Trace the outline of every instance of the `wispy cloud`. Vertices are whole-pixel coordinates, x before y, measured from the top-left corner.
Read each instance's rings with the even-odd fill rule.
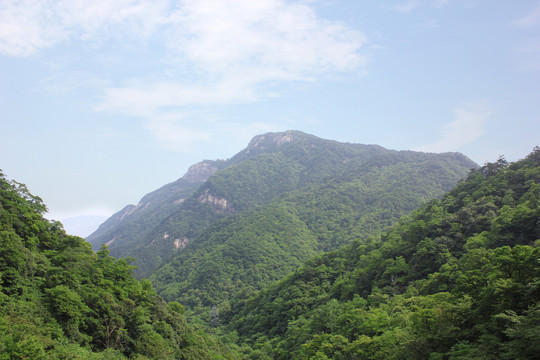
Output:
[[[151,131],[159,142],[161,143],[163,147],[169,150],[179,152],[189,152],[192,148],[193,144],[198,143],[205,142],[210,139],[210,135],[208,132],[196,130],[191,127],[182,126],[182,123],[171,119],[156,118],[150,121],[146,124],[147,129]]]
[[[180,152],[189,152],[198,145],[210,141],[218,141],[223,138],[234,139],[236,143],[245,144],[256,134],[286,130],[288,127],[272,123],[259,122],[243,123],[237,123],[233,121],[216,121],[213,113],[201,112],[193,111],[195,112],[175,113],[168,113],[164,115],[158,116],[147,122],[145,126],[155,137],[162,147],[171,151]],[[189,122],[189,126],[184,125]]]
[[[307,1],[296,2],[285,0],[237,0],[233,1],[213,0],[31,0],[23,2],[15,0],[4,0],[0,5],[0,54],[18,57],[26,57],[60,45],[73,46],[78,44],[91,45],[93,57],[110,50],[111,46],[140,48],[159,49],[157,55],[168,67],[167,71],[142,76],[136,72],[126,72],[123,78],[105,79],[109,84],[101,90],[101,96],[95,110],[144,118],[149,130],[165,143],[188,143],[187,138],[204,139],[208,136],[203,132],[189,131],[182,121],[190,121],[181,115],[173,121],[162,119],[186,113],[187,108],[215,106],[253,102],[266,98],[280,96],[280,85],[298,82],[313,82],[332,74],[343,72],[361,74],[368,59],[361,51],[368,40],[364,34],[342,23],[321,18]],[[58,88],[64,90],[77,83],[64,81]]]
[[[167,5],[167,1],[137,0],[96,0],[92,1],[78,0],[28,0],[23,2],[15,0],[3,0],[0,4],[0,53],[18,57],[26,57],[42,50],[70,40],[87,41],[96,41],[105,36],[118,36],[123,37],[130,34],[134,39],[145,39],[154,31],[156,27],[166,22],[164,15]]]
[[[485,131],[485,126],[488,118],[492,113],[483,103],[467,103],[460,106],[454,110],[454,115],[455,119],[452,122],[445,124],[441,130],[441,138],[436,142],[418,147],[414,149],[418,151],[433,152],[440,152],[457,151],[462,147],[473,142],[482,136]]]
[[[391,9],[402,13],[410,13],[415,9],[417,8],[422,4],[418,1],[415,0],[399,5],[392,6]]]
[[[42,48],[50,46],[66,39],[67,35],[56,15],[49,8],[49,3],[45,1],[30,1],[23,3],[16,1],[2,1],[0,4],[0,53],[16,56],[28,56]]]
[[[187,65],[204,74],[203,80],[189,83],[177,80],[172,84],[145,84],[141,87],[123,87],[107,89],[107,101],[101,107],[115,103],[122,108],[125,97],[118,96],[125,92],[142,92],[155,94],[149,98],[167,99],[163,105],[209,104],[256,100],[265,94],[263,86],[276,82],[299,81],[309,81],[326,72],[355,70],[365,64],[367,58],[359,53],[359,49],[367,41],[364,35],[341,24],[318,18],[312,9],[305,5],[291,4],[281,0],[243,1],[228,2],[219,0],[200,0],[196,1],[184,1],[179,9],[170,16],[172,36],[166,42],[172,54],[176,54],[179,58],[178,65]],[[163,97],[165,91],[168,95]]]
[[[449,0],[435,0],[432,2],[432,6],[436,8],[440,8],[445,6],[451,1]]]
[[[532,9],[530,13],[521,18],[517,19],[512,22],[513,25],[519,27],[529,27],[533,26],[538,25],[540,24],[540,3],[538,3],[534,9]]]
[[[232,79],[226,79],[220,81],[197,84],[184,84],[174,81],[154,83],[139,82],[131,86],[105,89],[102,102],[96,106],[96,110],[120,113],[132,116],[149,117],[159,113],[161,109],[194,105],[211,105],[228,104],[238,102],[248,102],[256,100],[257,96],[252,89],[246,86],[240,81]]]

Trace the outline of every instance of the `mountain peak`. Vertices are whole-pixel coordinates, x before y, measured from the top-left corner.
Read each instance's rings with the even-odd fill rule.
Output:
[[[209,177],[215,173],[218,169],[214,164],[214,162],[209,160],[204,160],[189,167],[189,168],[185,175],[181,178],[184,180],[191,183],[197,183],[206,181]]]
[[[283,132],[278,132],[268,133],[256,136],[251,140],[246,149],[247,150],[258,148],[263,150],[270,146],[274,146],[278,147],[286,143],[289,143],[298,140],[303,133],[296,131],[292,130],[288,130]]]

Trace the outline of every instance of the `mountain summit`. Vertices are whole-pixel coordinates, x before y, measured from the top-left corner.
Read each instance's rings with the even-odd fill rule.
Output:
[[[205,160],[190,167],[183,177],[144,196],[137,205],[129,205],[103,223],[87,240],[97,249],[104,244],[108,245],[112,255],[119,257],[132,256],[137,258],[137,276],[148,276],[175,256],[195,246],[199,239],[213,224],[232,216],[240,216],[261,206],[272,206],[278,200],[288,199],[299,207],[306,207],[305,201],[311,201],[311,206],[324,213],[326,206],[343,206],[343,204],[332,204],[339,199],[330,195],[331,190],[342,192],[350,206],[347,210],[351,218],[346,226],[355,226],[374,231],[392,223],[401,215],[417,207],[422,201],[440,196],[477,165],[459,153],[435,154],[389,150],[380,146],[344,143],[323,139],[298,131],[290,131],[263,134],[253,138],[246,148],[228,160]],[[295,254],[296,263],[311,253],[336,248],[348,240],[335,237],[325,239],[316,239],[302,255]],[[300,223],[311,227],[310,219],[297,218]],[[316,203],[327,197],[327,202],[317,207]]]

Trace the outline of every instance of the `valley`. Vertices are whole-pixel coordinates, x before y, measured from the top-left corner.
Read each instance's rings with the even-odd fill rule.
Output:
[[[540,295],[539,243],[540,239],[540,149],[536,148],[524,159],[510,164],[502,157],[481,167],[459,153],[431,154],[325,140],[297,131],[256,136],[244,150],[227,160],[205,160],[192,166],[183,177],[143,197],[137,205],[129,205],[106,221],[87,240],[66,234],[61,224],[43,219],[44,204],[21,184],[2,177],[1,215],[2,225],[0,323],[1,350],[10,356],[63,359],[69,353],[84,359],[211,359],[466,359],[534,359],[540,334],[537,329]]]

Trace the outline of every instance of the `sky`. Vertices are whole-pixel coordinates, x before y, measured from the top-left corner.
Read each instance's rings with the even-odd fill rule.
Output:
[[[181,177],[191,165],[205,159],[227,159],[246,147],[253,135],[292,129],[343,142],[381,145],[390,149],[435,152],[459,151],[479,164],[496,161],[503,154],[509,162],[525,157],[540,141],[540,0],[405,0],[387,1],[317,0],[1,0],[0,5],[0,166],[6,177],[26,184],[32,193],[41,197],[49,209],[48,217],[59,220],[82,215],[111,215],[152,191]]]

